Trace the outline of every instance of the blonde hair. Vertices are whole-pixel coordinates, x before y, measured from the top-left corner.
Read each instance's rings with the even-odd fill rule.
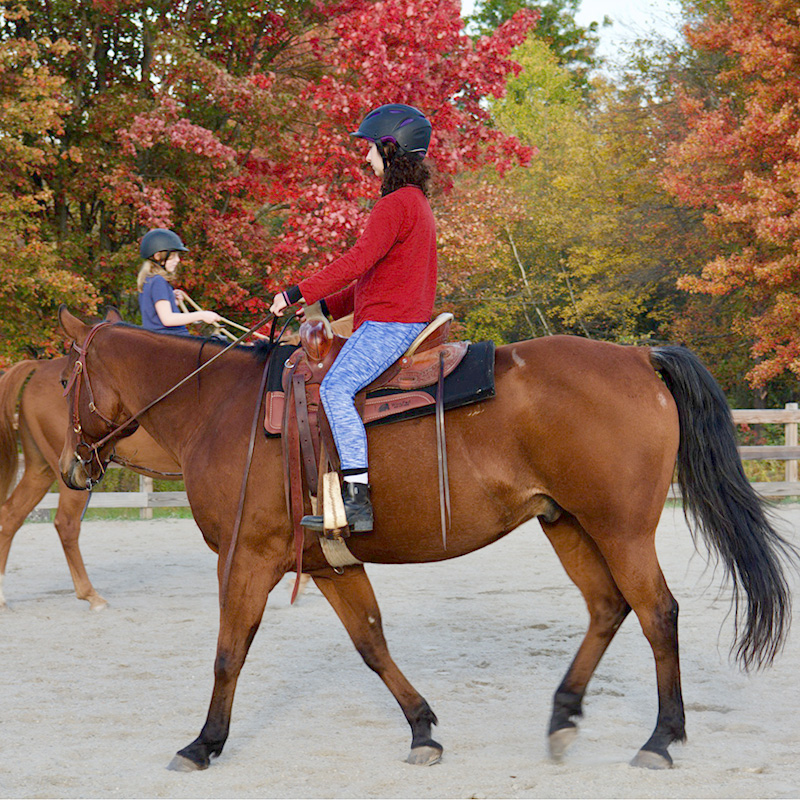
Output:
[[[145,282],[148,278],[155,275],[162,275],[166,280],[170,281],[172,277],[162,265],[159,261],[165,262],[169,254],[169,251],[161,251],[154,254],[153,258],[145,260],[142,264],[137,276],[137,283],[138,291],[141,292]],[[163,259],[158,258],[163,255]]]

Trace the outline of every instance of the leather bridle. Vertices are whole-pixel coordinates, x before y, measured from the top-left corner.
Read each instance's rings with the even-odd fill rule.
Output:
[[[101,413],[96,405],[86,362],[86,357],[89,345],[94,337],[102,327],[108,325],[110,321],[102,321],[92,327],[82,345],[73,342],[72,346],[79,354],[73,366],[72,374],[66,384],[63,395],[67,396],[74,386],[72,409],[72,428],[78,439],[75,449],[75,458],[85,469],[87,476],[87,489],[91,490],[93,484],[101,480],[111,459],[111,455],[104,463],[99,457],[99,450],[113,435],[135,421],[133,417],[121,426]],[[83,440],[83,429],[80,419],[80,407],[81,385],[84,380],[89,401],[88,406],[91,412],[96,415],[112,428],[111,432],[92,445]],[[96,461],[100,471],[100,477],[96,482],[91,479],[89,469],[92,461]],[[84,451],[86,457],[81,457]]]
[[[77,436],[81,437],[83,430],[80,421],[80,394],[81,382],[85,377],[90,410],[113,428],[95,444],[88,444],[80,437],[75,452],[76,460],[85,467],[95,459],[101,470],[101,479],[113,454],[103,463],[99,456],[99,449],[112,438],[135,422],[143,414],[180,387],[223,354],[263,326],[271,316],[272,322],[269,338],[270,344],[274,346],[280,342],[287,327],[295,315],[290,313],[276,340],[275,336],[277,316],[269,315],[153,401],[123,422],[118,424],[104,416],[96,407],[86,364],[86,357],[89,344],[100,329],[110,323],[106,321],[96,324],[89,332],[82,346],[73,341],[73,347],[79,354],[64,391],[65,397],[74,386],[72,419],[73,429]],[[272,350],[265,363],[255,411],[252,422],[247,455],[236,516],[220,585],[221,604],[223,609],[227,601],[228,587],[242,519],[248,480],[253,455],[258,423],[271,360]],[[296,565],[296,578],[292,601],[296,597],[302,570],[303,536],[301,528],[295,535]],[[87,450],[87,459],[81,458],[79,450],[82,446]],[[91,492],[93,483],[87,471],[87,489]]]

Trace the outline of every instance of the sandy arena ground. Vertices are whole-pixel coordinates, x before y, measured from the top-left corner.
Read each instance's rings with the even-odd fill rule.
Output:
[[[712,798],[800,797],[800,629],[796,629],[773,669],[748,677],[727,661],[732,635],[727,591],[719,593],[719,579],[694,550],[680,510],[665,510],[657,543],[664,571],[679,602],[683,684],[689,742],[672,747],[675,769],[661,772],[633,769],[627,763],[653,730],[657,703],[652,655],[633,615],[622,627],[590,685],[580,734],[561,765],[548,761],[545,737],[551,698],[583,635],[587,615],[579,594],[563,572],[537,523],[530,523],[491,547],[452,562],[422,566],[367,567],[382,607],[386,633],[395,660],[430,703],[441,721],[434,735],[446,747],[442,763],[428,768],[404,764],[411,738],[405,719],[382,683],[364,666],[329,606],[314,587],[292,608],[288,606],[288,577],[274,591],[239,683],[230,738],[222,756],[206,771],[186,774],[165,769],[175,752],[197,737],[209,703],[218,619],[214,559],[192,521],[85,523],[81,542],[91,578],[110,606],[97,614],[75,598],[55,530],[48,524],[26,524],[13,545],[4,590],[10,607],[0,613],[0,721],[0,797],[349,798],[521,798],[525,797]],[[781,511],[783,528],[794,542],[800,541],[800,507]],[[800,580],[790,577],[796,595]]]

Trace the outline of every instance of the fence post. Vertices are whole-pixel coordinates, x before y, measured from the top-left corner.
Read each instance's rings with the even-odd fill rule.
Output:
[[[149,493],[153,492],[153,478],[142,475],[139,475],[139,491]],[[149,520],[153,518],[153,508],[148,506],[140,509],[140,519],[145,520]]]
[[[794,422],[785,423],[785,444],[788,446],[796,446],[798,443],[798,424]],[[795,483],[798,479],[798,460],[787,460],[785,463],[785,481],[789,483]],[[797,410],[799,406],[797,402],[785,403],[785,410]]]

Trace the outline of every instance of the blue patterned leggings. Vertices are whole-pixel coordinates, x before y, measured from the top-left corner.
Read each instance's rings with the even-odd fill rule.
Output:
[[[355,395],[380,375],[407,350],[416,337],[425,327],[425,323],[403,323],[366,321],[362,323],[345,344],[320,386],[320,398],[331,427],[334,440],[338,450],[342,469],[366,471],[368,467],[367,440],[364,424],[355,408]]]

